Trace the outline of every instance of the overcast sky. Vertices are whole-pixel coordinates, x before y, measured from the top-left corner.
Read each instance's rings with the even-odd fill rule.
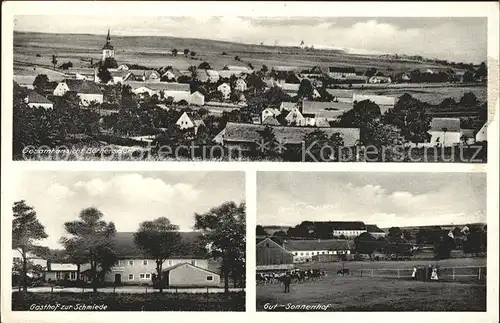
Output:
[[[61,248],[57,241],[64,235],[64,222],[76,220],[82,209],[93,206],[103,212],[105,221],[113,221],[118,232],[135,232],[141,222],[164,216],[168,218],[183,231],[190,231],[194,225],[194,213],[204,213],[226,201],[245,202],[244,172],[165,172],[143,173],[107,172],[38,172],[25,172],[17,182],[16,200],[24,199],[28,205],[33,206],[41,223],[44,225],[49,238],[41,243],[52,248]]]
[[[259,172],[257,178],[257,223],[263,225],[296,225],[303,221],[363,221],[368,224],[375,224],[380,227],[403,226],[461,224],[486,221],[486,176],[481,173],[369,173],[357,172],[341,173],[309,172]]]
[[[274,45],[276,41],[281,45],[299,45],[302,40],[308,45],[312,44],[316,47],[346,48],[358,53],[393,53],[418,54],[426,57],[477,63],[486,60],[487,50],[487,18],[457,17],[407,17],[403,18],[365,17],[339,17],[333,18],[315,17],[228,17],[187,17],[133,16],[129,17],[117,14],[102,17],[61,15],[53,16],[16,16],[14,30],[19,31],[31,31],[55,33],[74,33],[105,34],[109,27],[114,35],[167,36],[223,40],[250,43]]]

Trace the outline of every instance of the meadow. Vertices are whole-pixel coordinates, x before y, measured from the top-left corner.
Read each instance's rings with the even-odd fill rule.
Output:
[[[413,281],[409,279],[360,277],[352,276],[329,276],[321,278],[319,281],[300,284],[291,284],[290,293],[285,294],[282,287],[278,284],[268,285],[258,285],[256,290],[257,300],[256,311],[264,311],[265,304],[280,305],[273,311],[287,311],[286,304],[301,305],[315,305],[319,304],[330,305],[327,311],[486,311],[486,284],[476,282],[427,282]]]

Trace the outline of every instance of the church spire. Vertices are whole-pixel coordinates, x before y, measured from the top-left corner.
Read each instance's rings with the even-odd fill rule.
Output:
[[[108,29],[107,37],[106,40],[108,44],[110,41],[110,29]]]

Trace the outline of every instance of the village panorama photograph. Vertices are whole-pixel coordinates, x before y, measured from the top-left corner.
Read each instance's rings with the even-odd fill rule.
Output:
[[[148,172],[140,173],[31,171],[19,175],[12,205],[12,311],[245,311],[246,229],[246,217],[244,172]]]
[[[343,311],[366,312],[379,311],[422,311],[485,312],[487,274],[486,175],[482,173],[377,173],[352,172],[346,173],[308,172],[259,172],[257,178],[256,275],[256,311],[304,312]]]
[[[123,18],[118,15],[82,16],[66,15],[18,15],[14,17],[13,46],[13,154],[13,160],[212,161],[372,162],[464,162],[485,163],[487,159],[487,19],[475,17],[334,17],[155,16]]]

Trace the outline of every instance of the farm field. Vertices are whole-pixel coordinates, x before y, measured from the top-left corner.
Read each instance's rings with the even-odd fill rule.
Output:
[[[441,282],[423,282],[391,278],[380,278],[345,276],[329,276],[322,278],[318,281],[291,285],[290,293],[285,294],[282,287],[278,284],[268,285],[258,285],[256,290],[257,300],[257,311],[263,311],[266,304],[274,305],[279,304],[274,311],[287,311],[285,306],[289,304],[296,305],[330,305],[327,311],[486,311],[486,284],[477,283]]]

